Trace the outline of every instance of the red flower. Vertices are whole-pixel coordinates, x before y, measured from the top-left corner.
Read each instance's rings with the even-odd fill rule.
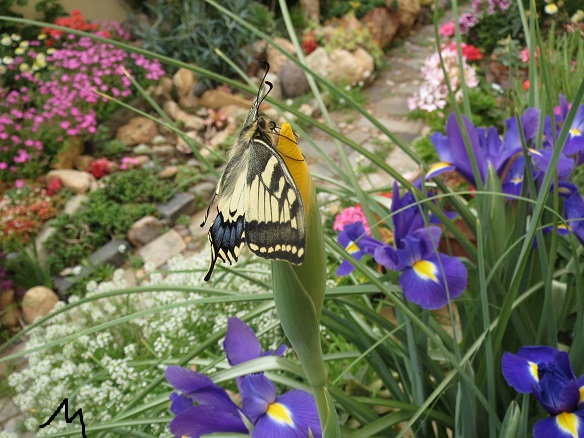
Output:
[[[480,60],[484,57],[483,56],[480,49],[472,45],[468,44],[462,44],[462,53],[465,58],[469,61],[476,61]]]
[[[315,35],[312,31],[309,31],[303,35],[303,40],[301,45],[305,52],[308,54],[312,53],[318,46]]]
[[[523,82],[523,89],[527,91],[530,87],[530,83],[529,79],[528,79]]]
[[[110,164],[106,157],[98,160],[93,161],[90,166],[90,172],[96,179],[100,179],[110,173]]]
[[[54,196],[63,186],[63,184],[60,178],[54,178],[56,179],[52,179],[47,188],[47,194],[50,196]]]

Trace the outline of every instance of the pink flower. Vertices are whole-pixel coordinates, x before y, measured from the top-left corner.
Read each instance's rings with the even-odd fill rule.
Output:
[[[357,222],[361,222],[363,225],[367,234],[369,235],[371,234],[369,225],[368,224],[364,213],[360,205],[353,207],[349,207],[345,209],[339,214],[336,217],[332,228],[336,231],[342,231],[346,225],[352,223]]]
[[[20,179],[15,181],[15,186],[17,189],[21,189],[24,188],[25,184],[23,180]]]
[[[530,58],[530,52],[528,48],[524,48],[520,53],[520,57],[521,61],[525,63],[529,62]]]
[[[439,35],[443,37],[452,37],[455,33],[455,25],[453,21],[450,21],[440,26],[439,31]]]

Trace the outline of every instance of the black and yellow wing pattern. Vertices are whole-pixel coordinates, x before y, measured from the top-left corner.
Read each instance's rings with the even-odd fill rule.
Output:
[[[270,88],[262,97],[263,81],[258,96],[245,122],[232,150],[226,167],[217,185],[202,226],[206,223],[213,202],[217,199],[217,215],[209,231],[208,236],[211,246],[211,263],[204,280],[209,281],[217,259],[231,264],[237,261],[244,241],[254,254],[267,259],[288,261],[295,264],[301,264],[304,258],[306,239],[306,224],[304,206],[300,193],[292,176],[285,163],[273,144],[272,135],[275,124],[258,111],[264,97],[269,93],[271,86],[270,82],[265,82]]]

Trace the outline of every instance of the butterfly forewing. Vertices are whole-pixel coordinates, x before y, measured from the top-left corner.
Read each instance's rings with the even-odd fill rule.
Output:
[[[211,244],[211,263],[204,281],[208,281],[218,259],[231,264],[237,261],[243,242],[246,241],[251,251],[261,257],[274,260],[285,260],[295,264],[301,264],[304,258],[306,239],[306,223],[303,202],[299,191],[284,161],[273,146],[269,127],[273,125],[266,116],[258,113],[262,99],[261,89],[236,141],[225,170],[219,181],[216,191],[211,201],[217,199],[217,215],[209,231],[208,237]],[[211,207],[210,205],[202,227],[206,221]],[[265,82],[271,88],[272,84]]]
[[[287,167],[272,145],[260,139],[256,139],[250,147],[249,164],[247,175],[247,180],[245,220],[245,239],[251,251],[263,258],[288,261],[299,265],[303,261],[306,235],[304,208],[301,196]]]

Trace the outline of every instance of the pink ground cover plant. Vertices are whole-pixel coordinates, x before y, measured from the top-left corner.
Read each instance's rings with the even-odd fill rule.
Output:
[[[6,74],[12,74],[19,86],[16,90],[0,86],[0,181],[9,182],[21,177],[32,178],[41,174],[69,138],[75,136],[87,138],[96,132],[98,124],[110,118],[118,105],[95,92],[98,91],[121,100],[127,99],[132,95],[131,81],[124,73],[124,69],[144,85],[160,79],[165,72],[158,60],[150,60],[141,55],[129,54],[109,44],[96,42],[87,37],[79,38],[71,34],[64,36],[61,46],[49,50],[46,57],[42,56],[42,61],[49,66],[44,74],[34,71],[23,57],[14,57],[6,67]],[[116,33],[119,27],[109,23],[109,27],[120,39],[126,35]],[[41,56],[30,50],[29,57]]]

